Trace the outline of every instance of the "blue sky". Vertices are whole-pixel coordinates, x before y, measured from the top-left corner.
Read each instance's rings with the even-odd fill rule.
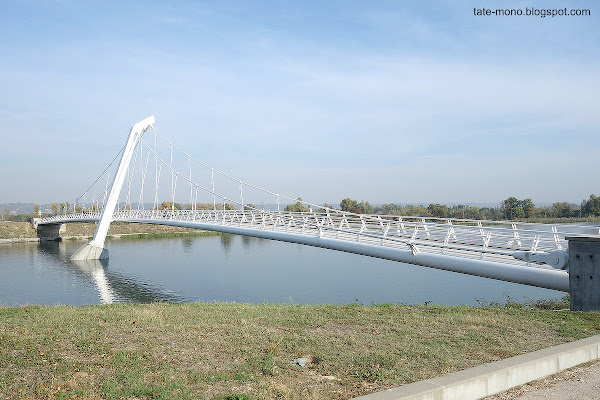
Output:
[[[494,203],[510,196],[533,199],[536,203],[577,202],[600,190],[597,174],[600,145],[600,20],[600,10],[592,1],[432,1],[428,2],[366,1],[50,1],[0,1],[0,161],[0,202],[67,202],[85,190],[123,145],[132,124],[154,113],[158,129],[199,159],[237,177],[284,194],[320,203],[334,203],[346,197],[378,203]],[[504,8],[590,8],[591,17],[474,17],[473,7]]]

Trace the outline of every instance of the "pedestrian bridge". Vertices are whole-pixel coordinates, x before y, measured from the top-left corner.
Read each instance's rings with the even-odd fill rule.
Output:
[[[176,146],[154,128],[154,116],[134,125],[125,146],[95,182],[61,215],[34,219],[33,223],[39,229],[57,227],[69,222],[98,222],[94,238],[72,256],[76,260],[108,258],[108,252],[104,245],[109,226],[112,221],[167,225],[222,232],[302,244],[518,283],[569,292],[568,243],[565,237],[599,234],[599,228],[594,226],[530,224],[505,221],[491,221],[388,215],[372,215],[347,212],[282,195],[242,181],[205,164]],[[111,181],[108,171],[120,154],[121,159]],[[271,205],[258,207],[248,202],[254,198]],[[176,209],[177,201],[187,200],[187,210]],[[283,203],[295,203],[294,211],[283,209]],[[155,134],[149,138],[143,136],[151,127]],[[178,168],[174,152],[183,159]],[[161,155],[159,137],[166,148]]]

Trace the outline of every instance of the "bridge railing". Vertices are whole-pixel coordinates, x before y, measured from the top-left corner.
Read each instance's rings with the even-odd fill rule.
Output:
[[[148,218],[189,221],[225,225],[242,226],[253,229],[268,229],[354,241],[384,246],[401,247],[408,246],[412,249],[423,249],[461,256],[475,256],[481,258],[509,260],[516,263],[522,263],[511,256],[517,250],[549,252],[566,248],[565,236],[573,234],[584,234],[580,226],[578,230],[560,231],[556,226],[552,226],[496,221],[484,221],[396,216],[363,215],[336,213],[293,212],[287,213],[256,210],[206,210],[156,211],[136,213],[139,218]]]
[[[255,210],[122,210],[114,213],[113,219],[120,221],[158,223],[162,221],[189,222],[207,225],[235,226],[255,230],[273,230],[299,235],[310,235],[348,241],[353,241],[380,246],[410,248],[413,252],[426,251],[458,256],[523,263],[513,257],[514,251],[549,252],[568,249],[565,237],[589,234],[598,234],[598,228],[589,226],[528,224],[506,221],[479,221],[475,220],[387,215],[362,215],[340,212],[284,212]],[[99,220],[100,212],[86,212],[36,219],[38,224]]]

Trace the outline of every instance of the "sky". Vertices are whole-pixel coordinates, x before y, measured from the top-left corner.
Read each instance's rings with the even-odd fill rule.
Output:
[[[294,198],[301,196],[310,202],[335,204],[345,197],[376,203],[497,203],[508,197],[532,198],[535,203],[580,202],[593,193],[600,195],[597,173],[600,145],[600,7],[593,1],[355,1],[351,0],[307,1],[14,1],[0,0],[0,202],[64,202],[82,193],[121,149],[133,124],[153,114],[158,130],[198,159],[237,178]],[[591,16],[475,16],[474,8],[588,8]]]

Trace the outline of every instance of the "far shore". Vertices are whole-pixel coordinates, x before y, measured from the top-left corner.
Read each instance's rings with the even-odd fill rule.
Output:
[[[219,235],[222,233],[186,228],[148,224],[126,223],[112,222],[108,235],[109,238],[147,238],[166,237],[189,236],[198,236]],[[29,222],[0,222],[0,244],[5,243],[35,242],[39,241],[36,231]],[[66,224],[66,231],[60,234],[63,240],[88,240],[93,236],[97,223],[70,223]]]

